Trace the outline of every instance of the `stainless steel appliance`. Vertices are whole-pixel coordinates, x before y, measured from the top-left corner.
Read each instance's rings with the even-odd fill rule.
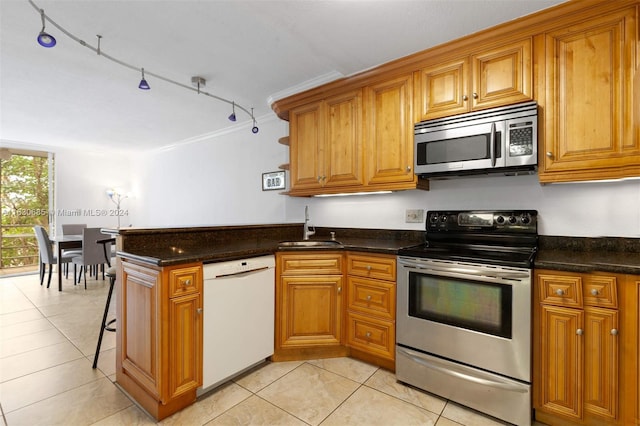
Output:
[[[532,266],[537,247],[537,212],[533,210],[519,211],[428,211],[426,225],[426,240],[424,244],[400,250],[398,258],[397,287],[396,373],[397,379],[517,425],[530,425],[532,415],[531,390],[531,340]]]
[[[428,178],[443,178],[476,174],[501,173],[505,174],[532,173],[537,169],[537,105],[535,101],[444,118],[425,121],[415,124],[414,132],[415,152],[415,173]]]

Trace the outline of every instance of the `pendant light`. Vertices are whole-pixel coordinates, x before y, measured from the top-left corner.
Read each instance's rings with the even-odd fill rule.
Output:
[[[144,68],[141,68],[142,78],[138,86],[139,89],[145,90],[149,90],[150,88],[149,84],[148,83],[145,78],[144,72]]]
[[[227,118],[231,121],[234,122],[236,121],[235,106],[235,102],[232,102],[232,114]]]
[[[45,17],[44,10],[40,9],[41,18],[42,22],[42,28],[37,38],[38,43],[42,46],[46,48],[50,48],[56,46],[56,39],[49,34],[45,32]]]

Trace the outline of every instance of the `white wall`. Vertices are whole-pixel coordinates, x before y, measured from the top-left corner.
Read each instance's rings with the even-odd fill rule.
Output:
[[[287,161],[287,148],[277,143],[278,138],[287,135],[288,124],[274,117],[258,120],[260,130],[258,134],[251,133],[251,125],[240,124],[235,131],[176,146],[172,148],[144,154],[135,168],[135,196],[139,209],[132,221],[135,226],[150,226],[155,227],[275,223],[283,222],[285,215],[284,196],[277,191],[262,191],[262,173],[278,171],[278,166]]]
[[[511,177],[503,176],[453,179],[430,182],[430,191],[413,190],[388,194],[326,198],[307,198],[303,199],[287,198],[287,222],[298,222],[304,220],[304,206],[309,205],[311,223],[318,226],[424,230],[424,224],[405,223],[405,209],[437,210],[442,209],[532,209],[539,211],[539,234],[545,235],[586,236],[592,237],[609,236],[640,237],[640,180],[631,181],[540,185],[536,175]]]

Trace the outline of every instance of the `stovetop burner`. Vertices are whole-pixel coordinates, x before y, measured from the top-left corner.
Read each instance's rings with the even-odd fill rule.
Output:
[[[399,255],[416,257],[522,267],[531,268],[537,251],[537,210],[520,210],[516,211],[427,211],[425,243],[400,250]]]

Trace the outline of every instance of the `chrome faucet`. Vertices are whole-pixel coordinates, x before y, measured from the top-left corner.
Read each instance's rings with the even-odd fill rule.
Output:
[[[303,240],[309,240],[309,237],[315,234],[315,228],[309,225],[309,217],[308,206],[305,206],[305,219],[303,231]]]

